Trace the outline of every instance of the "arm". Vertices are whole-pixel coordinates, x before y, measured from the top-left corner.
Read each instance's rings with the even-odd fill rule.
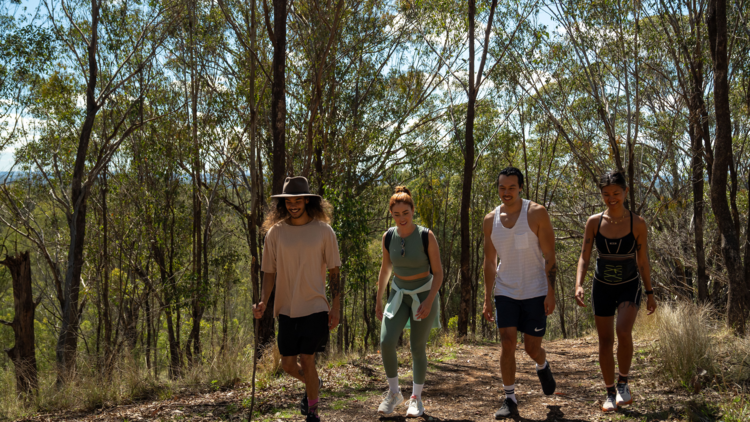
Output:
[[[557,266],[555,252],[555,241],[554,232],[549,215],[546,209],[540,205],[536,205],[534,213],[537,214],[538,228],[537,236],[539,240],[540,248],[544,256],[545,262],[545,273],[547,277],[548,287],[548,292],[544,302],[546,315],[551,315],[555,308],[555,287],[557,270]]]
[[[578,262],[576,277],[575,294],[575,298],[578,305],[585,308],[584,298],[583,283],[589,267],[590,259],[593,248],[595,235],[594,231],[594,227],[596,224],[596,220],[593,216],[588,219],[585,227],[583,243],[581,253]]]
[[[634,220],[634,232],[636,239],[636,259],[638,267],[644,286],[647,291],[653,290],[650,275],[650,264],[648,251],[647,232],[647,226],[642,217],[633,216]],[[656,307],[656,303],[653,294],[647,294],[647,305],[648,315],[654,314]]]
[[[485,299],[483,309],[484,318],[489,321],[493,321],[494,305],[493,306],[494,286],[497,268],[497,253],[491,238],[493,222],[495,215],[494,211],[485,216],[483,223],[484,243],[484,252],[483,267],[485,290]]]
[[[261,301],[257,304],[253,306],[253,312],[255,319],[261,319],[266,309],[266,305],[269,299],[274,287],[276,274],[272,273],[265,272],[264,274],[261,292]]]
[[[332,305],[329,314],[329,330],[335,329],[339,323],[340,315],[340,298],[341,294],[340,277],[340,267],[335,267],[328,270],[329,286],[329,295],[332,299]]]
[[[383,320],[383,311],[382,300],[388,281],[390,278],[392,270],[392,265],[389,253],[385,248],[384,239],[385,241],[385,232],[381,241],[382,257],[382,261],[378,279],[378,288],[376,298],[376,315],[379,320]]]
[[[428,297],[421,303],[417,313],[416,318],[423,319],[428,316],[432,308],[433,303],[442,285],[444,277],[441,264],[439,246],[437,240],[432,231],[430,231],[428,235],[429,239],[428,254],[433,275],[432,286]]]

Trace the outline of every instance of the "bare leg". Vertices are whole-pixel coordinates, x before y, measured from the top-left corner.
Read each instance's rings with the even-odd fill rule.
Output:
[[[599,357],[600,365],[604,382],[607,386],[614,384],[614,372],[615,368],[613,348],[614,344],[614,316],[610,317],[603,317],[595,316],[595,320],[599,339]]]
[[[623,302],[618,307],[618,312],[616,324],[616,332],[618,341],[617,358],[619,372],[624,375],[628,375],[631,366],[633,354],[633,347],[632,330],[637,316],[638,308],[634,302]]]
[[[543,365],[546,360],[546,352],[542,346],[541,347],[543,337],[537,337],[524,334],[524,344],[526,353],[539,365]]]
[[[319,379],[315,363],[315,354],[310,355],[302,354],[300,356],[301,365],[304,375],[304,379],[308,400],[317,400],[319,395]]]
[[[515,384],[516,360],[515,355],[517,340],[517,327],[506,327],[499,329],[501,340],[501,370],[502,380],[504,385],[511,385]]]
[[[297,356],[282,356],[282,368],[285,372],[304,383],[305,379],[303,367],[298,364],[297,360]]]

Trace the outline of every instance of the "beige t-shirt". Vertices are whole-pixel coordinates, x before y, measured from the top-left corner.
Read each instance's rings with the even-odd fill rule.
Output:
[[[266,235],[261,270],[267,273],[276,273],[276,292],[274,310],[275,317],[281,314],[294,318],[305,316],[320,312],[328,312],[330,308],[326,296],[326,270],[341,266],[336,234],[329,224],[316,220],[301,226],[294,226],[282,221],[273,226]]]

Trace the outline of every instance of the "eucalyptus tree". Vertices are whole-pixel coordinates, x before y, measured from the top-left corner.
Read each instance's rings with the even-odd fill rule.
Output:
[[[65,262],[58,262],[47,254],[46,259],[54,276],[61,317],[60,330],[56,353],[58,368],[58,383],[63,383],[71,376],[74,368],[79,335],[78,331],[82,309],[79,299],[86,233],[87,205],[90,191],[98,176],[129,135],[146,121],[159,116],[151,116],[146,120],[133,120],[132,113],[143,105],[142,100],[151,88],[147,77],[139,84],[137,76],[147,73],[169,30],[173,5],[167,2],[156,4],[107,3],[97,0],[82,3],[50,0],[44,3],[50,30],[64,49],[64,53],[57,56],[58,72],[50,76],[67,85],[70,93],[84,91],[83,105],[72,103],[72,110],[45,109],[41,102],[33,113],[44,119],[27,145],[25,158],[41,175],[57,208],[64,213],[68,223],[69,245]],[[23,207],[13,206],[13,215],[20,223],[17,231],[28,238],[44,251],[45,241]],[[56,120],[63,112],[69,126],[61,127]],[[60,129],[62,137],[49,136]],[[102,110],[104,115],[97,119]]]
[[[716,127],[715,132],[714,159],[711,173],[710,194],[712,206],[721,236],[721,250],[729,282],[727,304],[727,325],[740,333],[744,333],[747,314],[748,294],[748,281],[745,277],[746,272],[740,252],[740,225],[738,212],[733,213],[727,197],[728,173],[736,174],[733,154],[732,123],[730,100],[729,68],[730,58],[728,51],[729,41],[727,15],[727,2],[723,0],[709,0],[706,19],[711,57],[713,64],[713,92]],[[750,262],[745,262],[746,267]]]

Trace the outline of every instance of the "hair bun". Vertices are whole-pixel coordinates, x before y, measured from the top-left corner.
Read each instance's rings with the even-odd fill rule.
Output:
[[[397,186],[394,191],[394,194],[402,193],[406,193],[407,195],[411,196],[411,192],[410,191],[407,187],[403,186]]]

